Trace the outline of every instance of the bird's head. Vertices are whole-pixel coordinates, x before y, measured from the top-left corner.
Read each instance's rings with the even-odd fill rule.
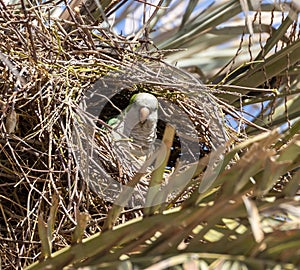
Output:
[[[156,139],[156,135],[158,118],[158,111],[159,103],[157,99],[154,95],[147,93],[139,93],[132,96],[129,104],[125,110],[124,110],[121,118],[119,118],[120,122],[116,127],[115,130],[122,134],[122,137],[127,137],[131,139],[130,150],[131,154],[139,157],[148,155],[154,148],[154,144]]]
[[[134,95],[133,95],[130,100],[129,110],[132,112],[136,112],[138,113],[138,117],[137,121],[142,125],[148,121],[150,122],[157,121],[158,100],[157,99],[154,95],[147,93],[139,93]]]

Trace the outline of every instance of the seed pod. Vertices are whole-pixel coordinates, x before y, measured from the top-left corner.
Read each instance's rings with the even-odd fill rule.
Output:
[[[3,111],[5,109],[6,105],[6,103],[4,101],[0,100],[0,110]]]
[[[6,118],[6,124],[5,122],[6,132],[9,134],[14,133],[17,125],[18,120],[18,116],[16,112],[14,111],[16,110],[11,110],[8,114]]]

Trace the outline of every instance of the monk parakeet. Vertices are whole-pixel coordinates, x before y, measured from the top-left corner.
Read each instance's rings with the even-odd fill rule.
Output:
[[[125,110],[116,118],[109,120],[108,124],[113,127],[112,136],[118,153],[122,153],[122,158],[129,160],[133,163],[133,160],[144,160],[154,151],[155,145],[158,116],[158,100],[154,95],[147,93],[139,93],[132,96],[129,104]],[[133,167],[138,167],[143,163],[139,162],[139,165],[135,166]]]

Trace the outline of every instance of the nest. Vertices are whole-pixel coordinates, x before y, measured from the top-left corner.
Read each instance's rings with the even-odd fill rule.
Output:
[[[162,61],[162,54],[153,47],[145,46],[145,42],[129,41],[106,28],[76,24],[58,19],[49,19],[47,13],[48,5],[22,10],[2,5],[0,9],[0,67],[1,135],[0,156],[1,195],[0,240],[2,268],[23,267],[38,259],[40,255],[40,239],[38,235],[38,219],[46,220],[50,213],[54,197],[58,199],[59,204],[53,235],[52,247],[53,251],[72,243],[72,236],[76,223],[76,213],[81,212],[89,213],[91,217],[84,236],[88,236],[101,230],[108,211],[112,203],[93,189],[94,179],[84,179],[95,171],[102,182],[103,171],[114,179],[117,184],[110,187],[112,193],[129,182],[134,172],[128,168],[120,166],[116,153],[112,150],[109,129],[102,129],[106,119],[115,113],[114,108],[109,101],[121,96],[122,102],[116,105],[123,108],[132,94],[141,91],[151,92],[159,98],[160,102],[166,104],[164,120],[159,125],[158,137],[162,135],[166,123],[173,117],[173,123],[182,129],[176,136],[190,136],[193,145],[201,146],[197,155],[191,153],[189,162],[193,162],[210,152],[216,142],[224,143],[226,139],[224,124],[219,106],[209,91],[199,82],[183,71],[168,65]],[[177,118],[174,123],[174,116],[180,108],[193,124],[196,134],[189,134],[188,126],[182,126],[184,119]],[[142,214],[139,209],[129,209],[121,215],[119,223]],[[90,157],[100,160],[100,168],[94,168],[92,163],[87,163],[85,168],[81,157],[83,152],[83,158]],[[83,150],[89,151],[93,145],[93,151],[89,154]],[[177,147],[184,148],[181,140]],[[176,157],[170,167],[174,166]]]

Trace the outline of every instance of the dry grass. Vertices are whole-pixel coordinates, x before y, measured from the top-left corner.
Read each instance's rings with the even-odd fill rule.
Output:
[[[73,145],[74,130],[82,128],[85,120],[95,123],[95,118],[78,106],[83,96],[94,91],[98,94],[107,95],[94,88],[95,82],[108,85],[106,89],[111,97],[121,89],[129,89],[130,94],[142,89],[156,94],[159,98],[186,112],[196,127],[198,141],[210,149],[215,134],[224,140],[224,134],[219,134],[220,124],[223,131],[223,123],[217,102],[202,85],[178,69],[163,63],[161,53],[147,43],[129,40],[112,32],[108,29],[97,26],[90,26],[60,19],[49,20],[48,12],[52,6],[46,5],[17,8],[0,3],[0,72],[1,76],[0,87],[1,111],[0,174],[1,178],[0,187],[0,241],[2,269],[21,268],[37,260],[41,255],[41,245],[38,229],[43,231],[43,219],[53,226],[52,251],[57,250],[71,243],[79,213],[88,213],[90,217],[84,238],[101,230],[112,203],[105,201],[94,192],[84,179],[84,168],[80,167],[76,155],[84,150]],[[91,125],[97,132],[97,152],[105,169],[120,183],[127,184],[132,175],[128,168],[121,167],[111,146],[109,131]],[[122,212],[117,223],[122,223],[142,214],[139,209],[129,209]],[[215,124],[208,123],[206,112],[216,120]],[[74,14],[75,18],[80,19],[79,14]],[[182,199],[181,195],[172,200]],[[125,97],[123,106],[127,101]],[[206,151],[202,148],[204,156]]]

